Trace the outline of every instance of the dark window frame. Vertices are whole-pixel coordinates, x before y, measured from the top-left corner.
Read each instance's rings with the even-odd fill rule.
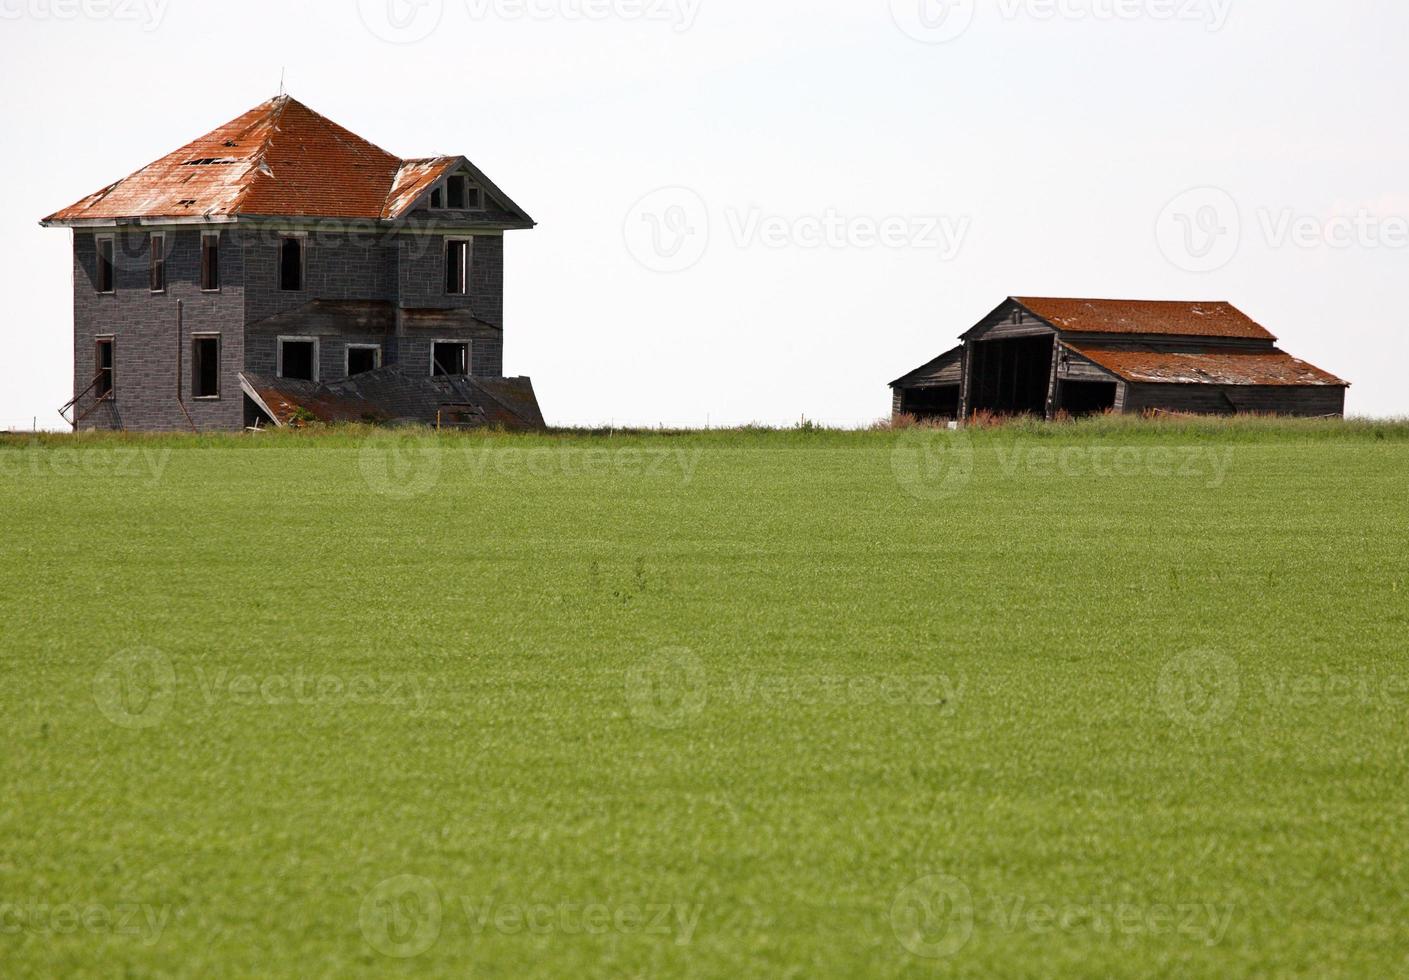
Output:
[[[287,233],[281,235],[277,252],[277,268],[279,288],[280,292],[305,292],[307,287],[307,257],[308,247],[306,235]],[[298,246],[297,286],[290,287],[287,278],[289,272],[286,250],[292,244]]]
[[[165,233],[152,233],[149,237],[149,291],[154,294],[161,294],[166,292],[167,285],[166,274]]]
[[[115,335],[98,335],[94,342],[95,366],[95,379],[102,378],[95,389],[99,400],[115,399]],[[106,347],[108,364],[104,365],[103,353]]]
[[[102,295],[111,295],[116,293],[116,257],[115,235],[101,235],[95,237],[95,252],[96,258],[95,281],[96,292]]]
[[[441,339],[432,341],[431,348],[431,378],[450,377],[470,377],[472,365],[472,343],[468,340]],[[459,347],[463,349],[461,372],[441,369],[448,367],[441,358],[437,356],[437,349],[449,346]]]
[[[288,378],[292,380],[305,380],[315,382],[320,381],[320,365],[321,347],[319,338],[314,336],[296,335],[281,335],[276,338],[276,376],[280,378]],[[291,378],[286,373],[284,348],[287,343],[307,344],[311,346],[310,361],[310,378]]]
[[[191,339],[191,396],[194,401],[221,401],[221,377],[223,350],[221,333],[193,333]],[[207,364],[204,352],[209,350],[209,345],[213,345],[215,358],[213,377],[214,388],[213,392],[206,389],[205,378]]]
[[[352,351],[373,351],[373,365],[369,370],[376,370],[382,366],[383,353],[381,344],[351,343],[345,345],[344,366],[344,377],[353,377],[351,370]]]
[[[444,239],[443,251],[445,296],[469,296],[470,280],[473,262],[473,238],[469,237]],[[458,250],[462,250],[458,263],[452,264],[454,253]]]
[[[200,288],[202,292],[217,293],[221,291],[220,261],[220,234],[203,232],[201,236],[200,263]]]

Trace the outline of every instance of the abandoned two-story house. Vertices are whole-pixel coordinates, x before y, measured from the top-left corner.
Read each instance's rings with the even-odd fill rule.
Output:
[[[504,232],[534,227],[533,220],[463,155],[401,160],[284,95],[269,101],[125,178],[44,219],[42,224],[73,229],[75,399],[63,410],[75,428],[147,430],[229,430],[312,420],[434,423],[536,428],[544,424],[529,378],[503,378]]]
[[[1127,301],[1014,297],[1004,302],[960,338],[963,343],[891,383],[894,415],[926,420],[963,420],[978,412],[1051,418],[1061,414],[1164,412],[1198,414],[1262,413],[1295,416],[1341,416],[1344,412],[1348,383],[1277,348],[1275,336],[1227,302]]]

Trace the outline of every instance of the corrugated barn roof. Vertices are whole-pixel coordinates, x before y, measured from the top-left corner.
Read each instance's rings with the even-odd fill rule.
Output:
[[[1187,336],[1276,340],[1271,333],[1229,303],[1220,301],[1205,302],[1108,300],[1013,297],[1016,302],[1060,330],[1075,333]]]

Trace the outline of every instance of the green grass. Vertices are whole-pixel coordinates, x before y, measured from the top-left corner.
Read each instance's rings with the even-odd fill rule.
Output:
[[[0,442],[0,731],[0,974],[7,976],[441,975],[452,976],[1392,976],[1409,972],[1409,606],[1409,426],[1394,423],[1101,422],[963,432],[765,432],[422,436],[356,430],[235,437],[23,437]]]

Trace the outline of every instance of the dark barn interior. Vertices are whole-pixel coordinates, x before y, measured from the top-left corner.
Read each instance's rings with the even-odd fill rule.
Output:
[[[960,398],[960,386],[956,384],[934,387],[910,389],[904,392],[900,404],[900,411],[919,420],[955,420],[959,418]]]
[[[1079,417],[1100,414],[1111,410],[1115,407],[1118,389],[1116,382],[1103,382],[1064,380],[1059,383],[1058,394],[1058,409],[1072,416]]]
[[[974,345],[971,406],[973,411],[986,411],[1004,415],[1027,414],[1045,416],[1054,353],[1055,335],[978,342]]]

